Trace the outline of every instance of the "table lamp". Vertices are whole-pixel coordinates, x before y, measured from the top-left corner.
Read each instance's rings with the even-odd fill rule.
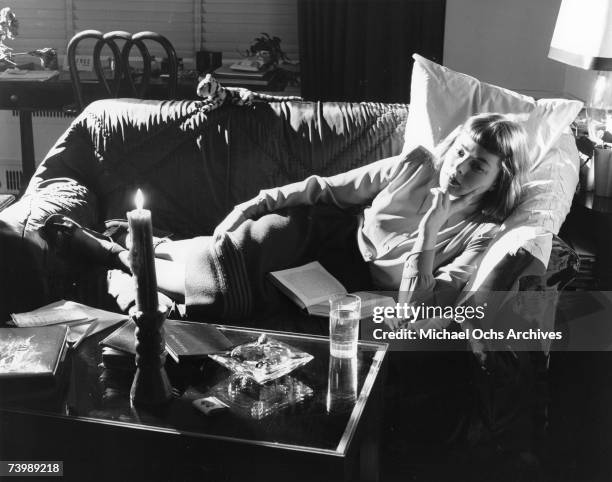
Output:
[[[593,156],[595,171],[595,195],[612,196],[612,0],[562,0],[550,46],[548,57],[572,66],[587,70],[597,71],[596,79],[586,106],[587,127],[590,140],[595,144]]]

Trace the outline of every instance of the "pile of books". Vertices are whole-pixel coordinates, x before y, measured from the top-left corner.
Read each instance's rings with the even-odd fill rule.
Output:
[[[77,348],[84,339],[118,324],[119,327],[98,343],[102,346],[102,361],[105,369],[118,369],[125,373],[135,370],[135,323],[123,314],[110,312],[71,301],[60,300],[29,312],[11,314],[10,326],[0,328],[0,405],[17,400],[53,397],[64,389],[68,381],[70,363],[65,363],[69,351]],[[219,329],[210,324],[167,320],[164,324],[166,351],[176,363],[205,358],[210,354],[224,351],[234,346]]]
[[[68,345],[67,341],[68,333],[68,327],[64,325],[51,326],[18,328],[0,328],[0,351],[2,355],[0,362],[0,402],[33,395],[48,395],[56,388],[63,367]]]
[[[243,66],[239,63],[229,66],[222,66],[218,68],[213,72],[213,76],[224,86],[229,87],[240,87],[252,90],[273,90],[274,86],[278,83],[279,78],[278,71],[274,65],[269,64],[258,68],[253,67],[247,70],[247,66]]]
[[[233,344],[215,326],[204,323],[184,322],[173,320],[166,320],[164,324],[166,351],[172,360],[178,363],[188,360],[200,359],[205,358],[210,354],[228,349]],[[105,368],[109,369],[130,370],[135,370],[135,323],[130,319],[100,342],[102,349],[102,362]]]
[[[76,349],[84,339],[126,319],[125,315],[109,312],[71,301],[61,300],[29,312],[11,314],[10,327],[0,328],[0,402],[26,398],[50,396],[62,389],[66,354],[69,348]]]

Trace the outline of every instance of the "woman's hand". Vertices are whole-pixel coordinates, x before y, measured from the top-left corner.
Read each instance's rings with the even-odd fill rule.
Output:
[[[390,329],[394,331],[401,329],[404,322],[405,321],[395,317],[385,317],[384,320],[384,324]]]
[[[238,209],[233,209],[219,225],[215,229],[213,235],[213,239],[219,239],[226,233],[234,230],[247,220],[242,211]]]

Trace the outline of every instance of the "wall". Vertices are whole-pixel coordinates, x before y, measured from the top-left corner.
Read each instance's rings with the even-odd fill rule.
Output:
[[[472,75],[482,80],[536,96],[564,96],[584,98],[592,77],[587,73],[547,58],[548,50],[561,0],[447,0],[444,51],[444,64],[450,68]]]
[[[588,101],[590,92],[595,81],[596,76],[596,72],[583,70],[575,67],[568,66],[565,78],[565,91],[574,95],[583,100]]]

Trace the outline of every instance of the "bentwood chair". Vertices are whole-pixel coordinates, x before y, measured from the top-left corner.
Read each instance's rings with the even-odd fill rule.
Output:
[[[87,103],[84,98],[81,78],[77,68],[76,57],[77,46],[84,39],[97,39],[93,51],[93,69],[107,97],[117,97],[126,91],[128,96],[144,98],[151,79],[151,68],[152,58],[146,46],[144,41],[153,41],[159,43],[165,51],[168,61],[168,91],[167,98],[172,100],[176,96],[178,77],[178,59],[172,43],[165,37],[155,32],[145,31],[133,34],[123,31],[114,31],[103,34],[96,30],[85,30],[74,35],[68,44],[67,51],[68,62],[75,101],[73,112],[78,113],[84,108]],[[143,61],[143,70],[138,83],[130,68],[130,53],[135,45],[138,49]],[[111,51],[114,63],[114,71],[112,78],[108,78],[102,64],[101,53],[104,46],[108,46]],[[124,41],[123,47],[120,49],[116,41]]]

